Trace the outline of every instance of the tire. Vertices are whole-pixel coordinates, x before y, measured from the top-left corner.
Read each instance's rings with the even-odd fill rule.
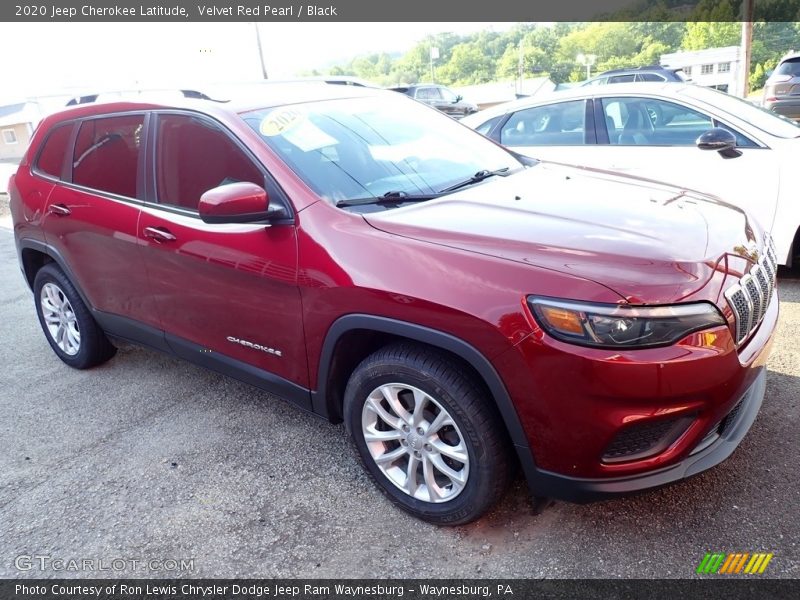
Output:
[[[117,351],[97,323],[72,284],[60,268],[52,263],[48,263],[37,272],[34,281],[34,293],[37,315],[44,334],[52,349],[63,362],[76,369],[86,369],[108,361]]]
[[[420,519],[436,524],[457,525],[468,523],[482,516],[503,494],[510,482],[513,460],[505,431],[493,403],[481,386],[457,361],[433,349],[411,343],[397,343],[379,350],[361,362],[350,377],[344,395],[344,417],[346,426],[363,465],[385,495],[396,505]]]

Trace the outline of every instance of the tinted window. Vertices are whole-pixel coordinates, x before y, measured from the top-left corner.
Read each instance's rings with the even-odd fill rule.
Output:
[[[39,171],[60,179],[70,135],[73,129],[73,123],[68,124],[60,125],[52,130],[45,141],[37,162],[36,167]]]
[[[648,98],[608,98],[601,101],[608,130],[610,143],[620,145],[685,146],[694,145],[697,137],[714,126],[711,117],[684,106],[669,102]]]
[[[662,82],[667,80],[663,77],[654,73],[641,73],[637,75],[637,81],[652,82]]]
[[[800,58],[793,58],[795,59],[790,59],[784,62],[777,67],[774,73],[778,75],[783,75],[800,76]]]
[[[503,127],[500,136],[501,143],[510,146],[565,145],[580,145],[584,143],[585,120],[585,100],[580,100],[535,107],[519,111],[513,114]]]
[[[440,88],[440,93],[442,97],[445,101],[453,102],[453,103],[457,102],[457,95],[449,89],[445,88]]]
[[[218,186],[238,182],[251,182],[263,187],[265,183],[262,173],[241,149],[219,128],[199,118],[183,115],[159,115],[156,144],[156,174],[158,203],[196,210],[203,193]]]
[[[419,88],[416,93],[416,98],[424,100],[437,100],[442,99],[438,88],[428,87],[430,88]]]
[[[623,75],[615,76],[609,78],[609,84],[624,83],[633,82],[635,78],[635,74],[631,74],[627,75]]]
[[[128,197],[137,197],[137,178],[144,115],[129,115],[125,116],[93,119],[85,121],[80,126],[73,155],[73,167],[72,182],[83,186]]]
[[[498,116],[490,119],[475,129],[478,132],[484,135],[488,135],[488,134],[494,127],[504,116]]]

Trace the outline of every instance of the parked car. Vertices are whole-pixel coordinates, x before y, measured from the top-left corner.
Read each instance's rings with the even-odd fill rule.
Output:
[[[780,264],[791,264],[792,257],[800,252],[800,203],[800,181],[794,174],[800,149],[800,126],[752,104],[724,93],[690,84],[642,84],[568,90],[546,97],[527,99],[493,107],[464,119],[463,123],[514,150],[533,157],[615,171],[660,180],[667,180],[679,186],[716,194],[750,212],[759,222],[772,231]],[[701,136],[713,130],[715,138],[726,137],[736,147],[723,153],[716,152],[717,146]]]
[[[800,52],[794,52],[783,57],[765,83],[763,102],[764,107],[788,118],[800,120]]]
[[[580,84],[582,86],[590,86],[623,83],[646,82],[684,82],[688,80],[684,72],[680,69],[674,69],[655,65],[647,66],[615,69],[606,71]]]
[[[478,107],[474,104],[464,100],[462,96],[457,94],[445,86],[433,84],[416,84],[416,85],[388,88],[393,91],[405,94],[419,101],[434,107],[444,113],[457,118],[472,114],[478,111]]]
[[[365,468],[389,500],[418,517],[435,523],[461,524],[481,516],[502,494],[518,461],[534,494],[581,502],[668,484],[712,467],[730,455],[753,423],[764,396],[767,358],[778,315],[775,254],[768,235],[741,210],[704,195],[653,182],[523,159],[450,119],[395,93],[349,86],[276,85],[253,98],[219,102],[187,99],[170,103],[87,104],[44,118],[11,184],[10,202],[19,259],[44,335],[55,354],[70,367],[86,369],[112,358],[116,337],[142,344],[263,388],[331,422],[344,422]]]

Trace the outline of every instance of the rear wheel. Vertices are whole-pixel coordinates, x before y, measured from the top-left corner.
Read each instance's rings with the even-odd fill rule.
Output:
[[[403,343],[381,349],[363,361],[351,376],[345,394],[345,422],[364,466],[384,493],[397,505],[416,516],[430,522],[453,525],[466,523],[478,518],[502,495],[509,481],[512,461],[502,425],[483,388],[454,360],[426,347]]]
[[[69,280],[57,266],[51,263],[44,266],[38,271],[34,280],[34,291],[39,322],[51,347],[61,360],[73,368],[84,369],[103,363],[112,357],[116,351],[92,316],[90,312]]]

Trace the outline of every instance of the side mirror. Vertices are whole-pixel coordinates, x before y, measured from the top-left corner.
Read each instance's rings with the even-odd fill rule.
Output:
[[[457,95],[456,98],[455,103],[461,102],[460,101],[464,98],[461,95]]]
[[[258,223],[286,217],[286,210],[282,207],[270,207],[267,192],[260,186],[247,182],[240,182],[219,186],[207,191],[201,196],[198,207],[199,215],[203,222],[211,224],[230,223]]]
[[[722,157],[727,159],[741,156],[742,152],[736,149],[736,139],[733,133],[723,128],[714,128],[707,131],[697,138],[696,144],[699,149],[717,151]]]

